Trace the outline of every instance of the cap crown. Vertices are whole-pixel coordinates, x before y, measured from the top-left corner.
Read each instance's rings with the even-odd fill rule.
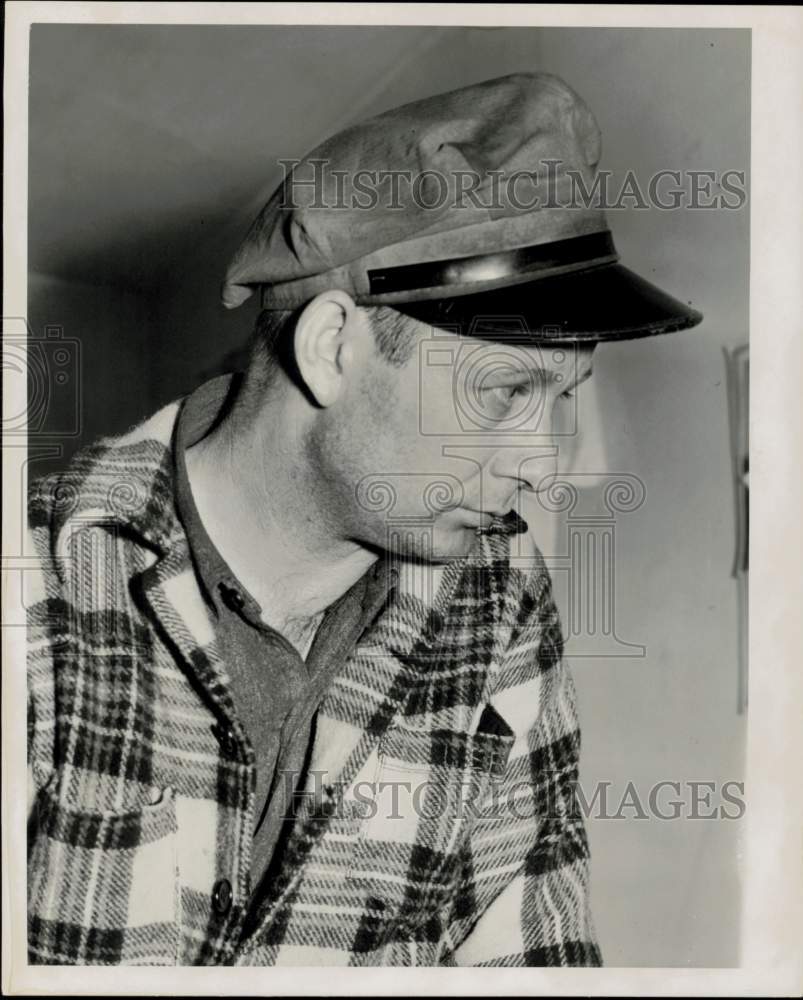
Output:
[[[295,307],[328,287],[349,291],[358,302],[395,301],[393,296],[371,295],[369,270],[501,252],[607,230],[602,210],[569,204],[578,177],[590,191],[601,153],[600,132],[592,113],[579,96],[558,77],[543,73],[520,73],[476,84],[401,106],[349,127],[321,143],[293,168],[257,217],[227,271],[221,297],[228,308],[241,304],[262,284],[267,307]],[[427,298],[427,290],[408,292],[401,299]],[[468,290],[455,285],[446,294],[461,294]]]

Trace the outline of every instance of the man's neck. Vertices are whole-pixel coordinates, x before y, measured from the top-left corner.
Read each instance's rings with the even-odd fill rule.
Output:
[[[348,540],[335,538],[323,517],[316,511],[309,481],[314,472],[305,468],[296,443],[277,448],[276,441],[286,441],[279,426],[272,427],[271,446],[260,439],[258,428],[234,434],[225,420],[216,430],[186,451],[188,479],[199,514],[207,533],[235,575],[262,607],[264,620],[279,631],[305,633],[317,616],[351,587],[377,559],[376,553]]]

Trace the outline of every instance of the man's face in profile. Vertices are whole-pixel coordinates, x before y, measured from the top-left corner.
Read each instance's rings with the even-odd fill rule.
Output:
[[[501,343],[419,326],[422,332],[411,357],[402,367],[390,365],[378,354],[364,370],[364,377],[351,387],[348,412],[335,439],[342,473],[352,485],[347,518],[357,539],[380,549],[437,561],[466,554],[493,517],[515,508],[519,491],[539,492],[547,487],[557,470],[559,441],[577,432],[574,390],[590,376],[594,345]]]

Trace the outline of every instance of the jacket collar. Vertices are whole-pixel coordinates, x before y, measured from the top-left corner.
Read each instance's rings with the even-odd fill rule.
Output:
[[[182,534],[175,505],[171,445],[180,403],[174,402],[165,406],[150,418],[120,437],[104,438],[78,452],[65,472],[56,478],[47,478],[38,484],[38,500],[44,504],[49,514],[52,534],[58,551],[62,550],[63,539],[74,531],[96,525],[115,528],[129,537],[134,537],[159,555],[164,555]]]

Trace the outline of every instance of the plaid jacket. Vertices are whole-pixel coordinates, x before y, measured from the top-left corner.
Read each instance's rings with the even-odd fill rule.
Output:
[[[537,550],[512,550],[529,537],[488,533],[467,557],[437,568],[400,564],[399,586],[331,685],[319,710],[309,772],[269,893],[246,923],[254,800],[254,756],[230,701],[227,678],[174,505],[171,440],[178,410],[175,402],[123,437],[103,440],[79,453],[66,473],[41,479],[30,487],[30,531],[40,570],[27,576],[29,787],[28,926],[30,962],[56,964],[425,965],[595,965],[601,962],[588,907],[588,848],[583,823],[570,806],[580,750],[573,684],[562,656],[561,634],[547,570]]]

